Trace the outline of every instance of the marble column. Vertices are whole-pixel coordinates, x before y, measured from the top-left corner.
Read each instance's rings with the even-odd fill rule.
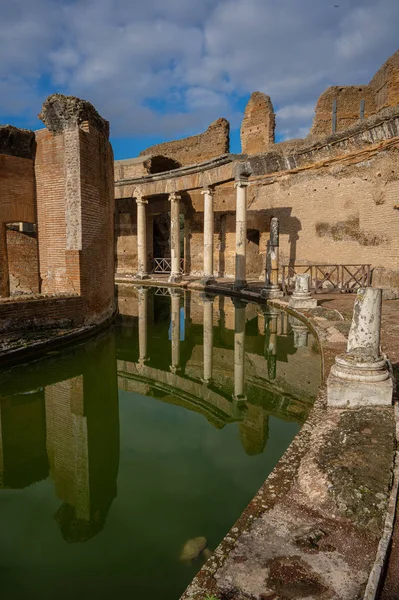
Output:
[[[203,363],[204,361],[203,370],[203,382],[208,383],[212,380],[213,362],[213,305],[214,297],[207,294],[202,294],[201,297],[203,304]]]
[[[235,322],[234,345],[234,392],[233,399],[238,402],[246,402],[245,389],[245,341],[246,305],[241,300],[234,298],[233,301],[235,309]]]
[[[136,275],[136,279],[148,279],[149,277],[147,269],[147,234],[146,211],[146,205],[148,204],[148,200],[140,194],[136,195],[137,213],[137,249],[138,271]]]
[[[214,233],[214,219],[213,196],[212,190],[208,188],[202,191],[204,198],[204,260],[203,283],[211,283],[214,279],[213,243]]]
[[[349,333],[346,353],[335,357],[335,361],[327,380],[327,405],[335,407],[357,408],[363,406],[391,406],[393,396],[393,382],[387,360],[380,350],[380,336],[382,301],[382,290],[375,288],[362,288],[358,290],[354,308],[351,327]]]
[[[295,278],[295,289],[292,295],[289,300],[289,305],[294,308],[307,310],[308,309],[312,309],[317,307],[317,300],[312,298],[310,291],[310,275],[307,273],[303,274],[297,274]]]
[[[139,347],[139,364],[143,365],[149,361],[147,354],[148,349],[147,346],[148,339],[147,335],[148,325],[148,298],[149,288],[144,287],[140,287],[138,290],[138,325]]]
[[[0,223],[0,297],[7,297],[10,295],[9,276],[8,262],[7,249],[6,226],[4,223]]]
[[[242,178],[235,182],[236,194],[236,246],[235,269],[235,279],[234,288],[237,290],[243,289],[246,285],[246,251],[247,229],[247,189],[249,184],[247,178]]]
[[[171,301],[171,362],[170,371],[173,373],[177,373],[181,370],[180,365],[180,302],[181,294],[180,290],[170,289]]]
[[[267,246],[266,261],[266,275],[265,286],[261,292],[261,295],[266,298],[272,298],[281,297],[283,293],[280,288],[278,281],[279,267],[279,223],[278,218],[272,216],[270,223],[270,238]]]
[[[180,202],[181,196],[174,192],[169,195],[169,200],[171,204],[171,226],[170,235],[171,263],[171,273],[169,278],[169,282],[181,282],[180,257]]]

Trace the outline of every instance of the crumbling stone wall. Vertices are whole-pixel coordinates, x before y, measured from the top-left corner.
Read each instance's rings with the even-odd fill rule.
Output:
[[[7,253],[10,284],[10,295],[29,294],[35,294],[39,293],[39,276],[38,253],[38,242],[36,236],[27,233],[14,230],[7,230],[6,234],[7,238]]]
[[[211,124],[205,132],[201,134],[178,140],[159,144],[149,147],[141,152],[139,156],[150,155],[161,155],[178,162],[182,166],[195,164],[221,155],[229,152],[229,134],[230,126],[228,120],[221,118]]]
[[[244,118],[242,122],[240,134],[241,140],[242,152],[246,154],[255,154],[268,151],[274,143],[275,123],[275,115],[272,103],[270,97],[260,92],[254,92],[251,96],[245,109]]]
[[[6,223],[23,221],[32,223],[36,222],[35,199],[35,180],[34,167],[35,145],[34,132],[18,129],[9,125],[0,126],[0,297],[6,297],[10,294],[7,251]]]
[[[377,113],[382,109],[393,106],[399,103],[399,50],[384,63],[369,84],[360,86],[332,86],[322,93],[316,104],[314,121],[310,132],[311,136],[329,135],[332,131],[332,123],[333,101],[336,100],[337,107],[336,112],[336,131],[342,131],[357,122],[360,117],[360,102],[364,99],[364,117],[366,118]]]

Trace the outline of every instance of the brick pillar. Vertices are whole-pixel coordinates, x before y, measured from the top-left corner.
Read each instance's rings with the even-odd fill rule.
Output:
[[[37,202],[40,266],[43,292],[79,294],[84,300],[86,321],[99,322],[110,316],[114,311],[114,198],[113,155],[109,140],[109,124],[101,117],[90,103],[73,97],[54,94],[45,101],[40,117],[48,129],[36,132],[37,150],[35,167],[37,187]]]
[[[7,247],[6,226],[4,223],[0,223],[0,297],[8,297],[10,293],[9,280],[8,260],[7,251]]]

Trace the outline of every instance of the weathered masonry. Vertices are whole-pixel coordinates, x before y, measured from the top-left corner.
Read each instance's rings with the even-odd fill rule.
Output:
[[[314,122],[310,135],[305,139],[274,143],[274,113],[270,98],[258,92],[254,93],[249,101],[241,128],[242,154],[229,155],[224,125],[212,131],[214,154],[209,153],[209,131],[200,136],[158,145],[145,151],[143,157],[115,162],[116,234],[116,275],[130,275],[145,278],[153,272],[168,272],[172,282],[185,275],[200,277],[206,282],[216,277],[231,277],[238,289],[251,279],[265,279],[271,220],[277,217],[280,230],[279,254],[280,282],[282,266],[322,264],[349,265],[350,272],[356,276],[356,265],[364,265],[370,269],[373,285],[385,288],[391,293],[399,292],[399,159],[399,50],[381,68],[368,86],[358,90],[355,103],[359,110],[348,119],[343,98],[352,98],[352,88],[331,88],[318,100]],[[197,152],[203,146],[204,154]]]
[[[40,117],[47,128],[34,133],[9,126],[0,126],[0,330],[33,325],[48,325],[79,326],[103,322],[114,313],[114,240],[113,155],[109,140],[109,125],[88,102],[55,94],[45,101]]]

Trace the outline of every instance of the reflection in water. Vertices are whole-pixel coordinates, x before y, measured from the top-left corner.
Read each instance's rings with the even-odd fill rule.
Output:
[[[179,556],[186,540],[206,538],[214,549],[280,457],[307,415],[320,382],[320,362],[314,339],[301,322],[271,308],[207,294],[195,295],[174,288],[159,295],[145,287],[119,289],[120,314],[116,328],[90,341],[0,373],[0,489],[0,526],[13,532],[0,541],[0,557],[21,556],[16,563],[9,563],[9,578],[0,583],[0,591],[23,590],[24,583],[17,576],[19,569],[29,568],[32,556],[20,515],[27,514],[33,523],[37,518],[37,496],[43,506],[38,543],[43,544],[41,564],[47,584],[37,588],[37,596],[63,598],[59,583],[68,586],[61,574],[48,581],[53,553],[57,565],[69,565],[68,576],[92,585],[91,568],[111,573],[104,584],[96,587],[96,596],[106,598],[128,579],[138,592],[145,589],[148,600],[158,597],[155,573],[168,572],[167,585],[161,574],[163,597],[171,600],[179,595],[201,564],[182,565]],[[18,539],[19,528],[26,543],[10,552],[9,545]],[[66,542],[89,542],[72,546],[85,554],[68,554]],[[54,528],[60,541],[53,539]],[[131,525],[129,537],[124,530]],[[151,558],[157,552],[158,562]]]

